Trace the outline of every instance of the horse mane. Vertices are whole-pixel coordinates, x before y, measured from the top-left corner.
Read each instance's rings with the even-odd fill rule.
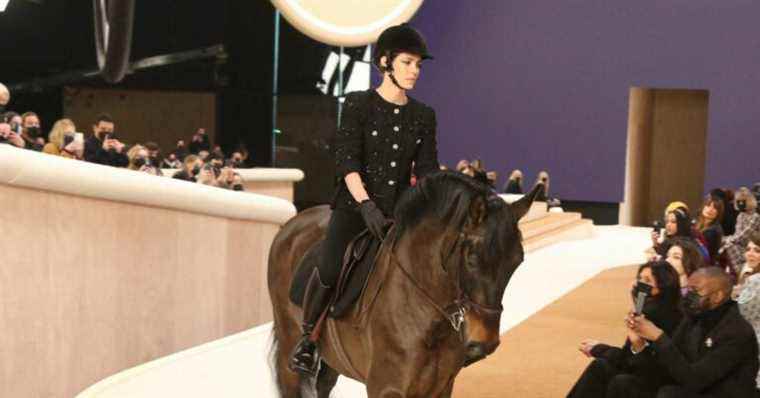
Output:
[[[490,189],[487,185],[459,172],[440,171],[431,174],[418,181],[416,186],[406,190],[398,202],[394,211],[395,227],[395,240],[425,219],[437,219],[454,230],[461,231],[472,216],[470,210],[475,200],[482,199],[486,207],[484,245],[484,260],[489,262],[499,260],[511,247],[514,240],[521,241],[521,234],[515,226],[516,221],[508,204]]]

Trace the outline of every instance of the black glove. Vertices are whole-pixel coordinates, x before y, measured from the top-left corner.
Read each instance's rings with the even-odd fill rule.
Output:
[[[359,210],[370,232],[376,237],[381,240],[384,238],[385,232],[384,230],[388,223],[388,221],[372,200],[365,200],[359,204]]]

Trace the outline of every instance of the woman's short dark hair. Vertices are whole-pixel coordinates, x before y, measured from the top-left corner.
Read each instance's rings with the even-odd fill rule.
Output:
[[[695,271],[705,266],[703,258],[697,246],[697,244],[693,239],[683,238],[675,238],[671,240],[669,247],[677,246],[681,248],[683,253],[682,260],[684,271],[688,277]]]
[[[637,272],[637,277],[644,269],[649,268],[660,292],[659,297],[660,302],[664,304],[669,304],[676,305],[680,302],[681,294],[681,289],[679,275],[668,261],[660,260],[648,262],[640,266]]]

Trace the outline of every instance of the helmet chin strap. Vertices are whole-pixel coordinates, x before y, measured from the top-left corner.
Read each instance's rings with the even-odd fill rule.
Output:
[[[398,82],[394,75],[393,70],[394,69],[389,69],[389,76],[394,85],[398,87],[400,89],[406,91],[406,89],[401,86]]]

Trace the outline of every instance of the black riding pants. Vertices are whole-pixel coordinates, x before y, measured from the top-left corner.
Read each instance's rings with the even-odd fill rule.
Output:
[[[323,260],[319,264],[319,274],[323,283],[331,287],[335,287],[339,278],[344,255],[350,241],[367,227],[361,215],[356,211],[348,209],[334,209],[329,222],[326,235]]]
[[[622,373],[605,359],[595,359],[589,365],[576,383],[572,390],[568,394],[566,398],[655,398],[655,394],[647,384],[642,380],[634,375]]]

